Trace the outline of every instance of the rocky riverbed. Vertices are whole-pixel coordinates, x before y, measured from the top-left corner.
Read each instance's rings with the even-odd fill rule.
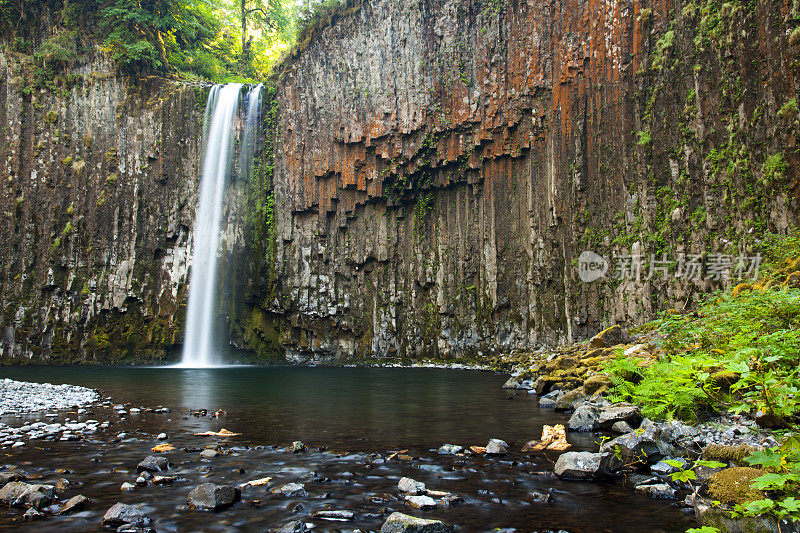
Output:
[[[213,409],[183,411],[167,407],[120,404],[98,396],[94,404],[54,413],[58,416],[36,421],[47,413],[27,414],[24,419],[6,419],[19,446],[7,449],[0,474],[0,502],[8,506],[0,519],[0,530],[119,531],[306,531],[487,531],[496,528],[524,531],[640,531],[643,523],[652,531],[683,531],[694,522],[674,504],[632,493],[621,481],[594,476],[581,480],[553,474],[554,466],[564,462],[555,451],[522,452],[524,442],[505,442],[498,438],[483,442],[444,443],[437,449],[391,449],[379,452],[359,451],[356,439],[351,449],[327,449],[324,442],[296,442],[250,445],[246,436],[224,431],[227,413]],[[191,429],[195,420],[213,424],[213,431],[201,432]]]

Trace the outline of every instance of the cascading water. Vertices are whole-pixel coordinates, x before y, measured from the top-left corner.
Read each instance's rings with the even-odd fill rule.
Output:
[[[210,91],[204,116],[204,143],[205,151],[198,202],[193,231],[194,238],[185,337],[181,363],[177,366],[193,368],[213,366],[220,363],[217,359],[213,336],[215,310],[218,302],[217,257],[226,184],[231,171],[236,139],[239,132],[239,107],[242,84],[228,84],[214,86]],[[248,169],[254,151],[262,85],[249,90],[246,101],[247,109],[240,163],[247,163],[247,168],[240,165],[240,169]]]

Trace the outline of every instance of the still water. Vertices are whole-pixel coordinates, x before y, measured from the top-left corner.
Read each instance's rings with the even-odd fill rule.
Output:
[[[82,531],[95,529],[105,509],[118,502],[146,504],[158,531],[267,531],[295,518],[313,522],[321,531],[376,530],[392,510],[450,521],[462,531],[488,531],[496,527],[514,527],[521,531],[565,530],[570,532],[641,531],[684,531],[694,523],[670,502],[655,501],[609,483],[564,482],[550,476],[555,454],[532,456],[518,452],[523,443],[540,436],[542,424],[564,423],[565,415],[539,408],[534,396],[500,389],[506,376],[495,373],[431,369],[238,367],[206,369],[103,367],[0,368],[0,378],[75,384],[96,388],[116,402],[146,407],[165,406],[173,410],[170,414],[144,413],[119,417],[114,411],[98,409],[88,415],[113,422],[111,437],[91,443],[47,443],[40,447],[16,449],[4,459],[10,464],[21,464],[44,482],[55,482],[54,468],[69,468],[82,493],[96,501],[94,508],[75,517],[58,517],[56,530]],[[119,492],[120,483],[134,479],[135,464],[158,442],[153,436],[162,431],[169,434],[169,442],[179,448],[169,459],[177,465],[178,481],[169,487],[147,486],[127,495]],[[203,513],[184,509],[186,493],[199,482],[235,484],[265,476],[274,477],[271,485],[244,492],[243,502],[221,513]],[[406,508],[395,487],[400,476],[408,476],[427,483],[430,488],[455,492],[466,502],[449,510],[420,511]],[[491,438],[502,438],[512,446],[512,454],[503,458],[437,456],[434,449],[443,444],[484,445]],[[221,442],[194,437],[195,432],[224,428],[242,434],[221,444],[242,447],[208,462],[199,460],[197,450],[181,448]],[[354,510],[357,518],[353,522],[332,524],[313,519],[313,511],[324,508]],[[271,489],[289,482],[304,483],[309,496],[288,498],[269,493]],[[574,450],[597,450],[596,435],[569,434]],[[306,454],[290,454],[269,445],[285,446],[300,439],[312,449]],[[555,493],[554,504],[535,504],[530,497],[532,491]],[[194,417],[189,410],[226,411],[222,418]],[[394,450],[407,450],[413,461],[386,460]],[[19,522],[6,524],[0,517],[0,529],[22,527]],[[130,437],[114,443],[118,431],[127,431]],[[5,417],[2,422],[21,424],[21,420]]]

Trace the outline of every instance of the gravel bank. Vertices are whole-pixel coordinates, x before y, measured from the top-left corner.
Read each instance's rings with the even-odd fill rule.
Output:
[[[71,385],[55,385],[48,383],[36,383],[15,381],[7,378],[0,381],[0,416],[8,414],[18,414],[46,410],[80,407],[100,400],[100,395],[95,391],[87,388]]]

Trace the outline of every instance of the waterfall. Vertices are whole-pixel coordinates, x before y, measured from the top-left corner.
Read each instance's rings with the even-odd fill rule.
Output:
[[[226,185],[230,173],[240,127],[239,107],[242,84],[215,85],[210,91],[204,115],[204,137],[203,144],[205,151],[199,191],[198,204],[194,219],[192,260],[184,346],[179,367],[209,367],[221,362],[217,360],[213,333],[215,328],[214,318],[218,301],[217,258]],[[243,145],[240,154],[240,172],[247,177],[255,147],[258,119],[260,112],[260,97],[262,86],[258,85],[249,91],[246,99],[247,113],[244,125]]]

